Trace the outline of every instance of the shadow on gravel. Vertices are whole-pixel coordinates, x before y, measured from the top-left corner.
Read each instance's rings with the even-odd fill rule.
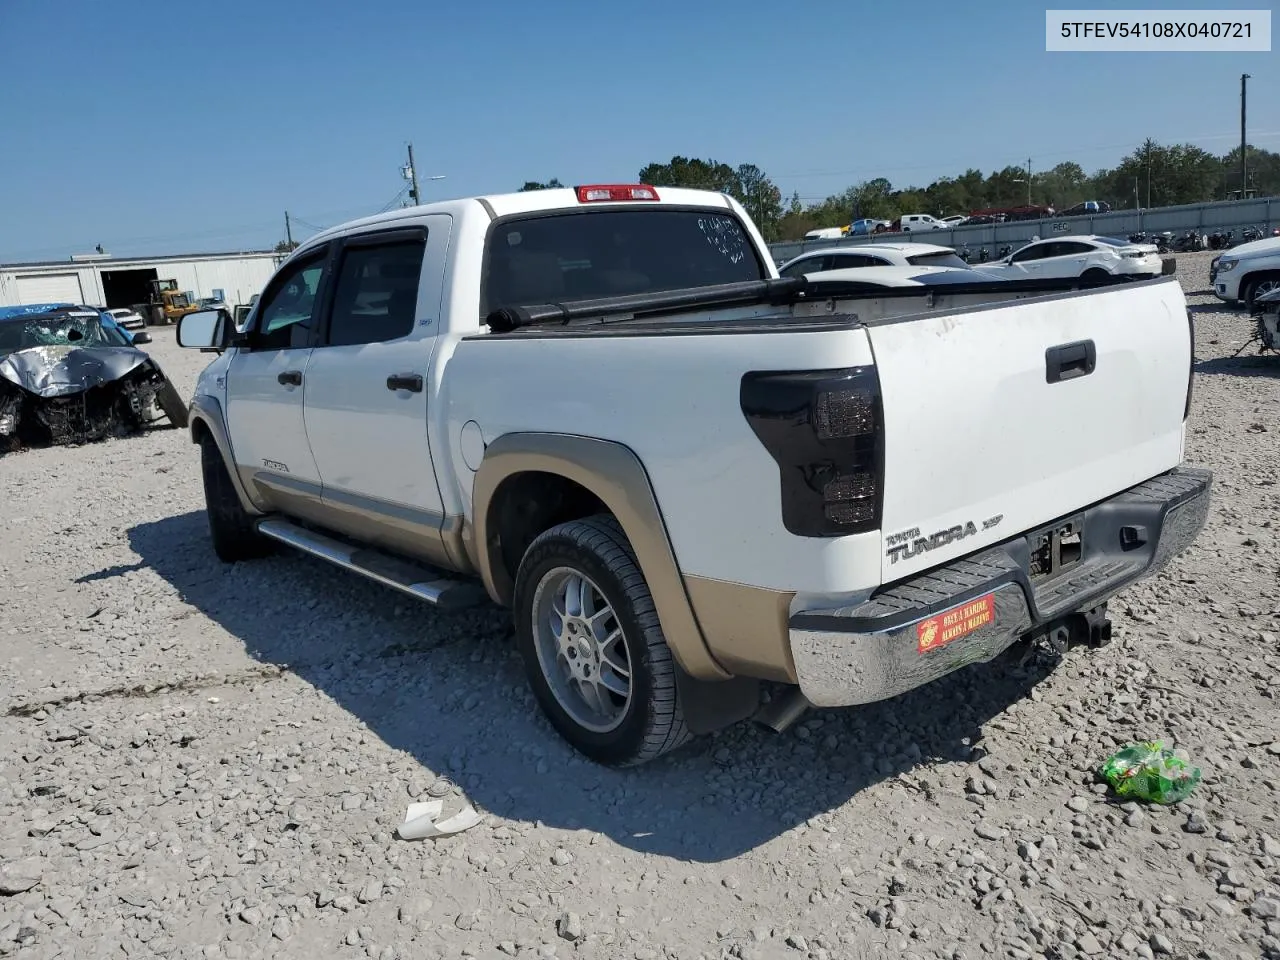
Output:
[[[74,582],[78,584],[85,584],[98,581],[105,580],[131,572],[147,568],[146,562],[140,561],[132,564],[118,564],[109,568],[79,577]]]
[[[1196,373],[1213,374],[1227,374],[1245,377],[1280,377],[1280,355],[1272,354],[1253,354],[1245,353],[1238,356],[1218,357],[1196,362],[1194,368]]]
[[[974,760],[981,727],[1043,679],[1049,668],[1016,669],[1007,662],[970,667],[902,698],[863,708],[811,713],[782,736],[746,722],[641,768],[616,772],[584,761],[557,737],[532,704],[518,656],[509,644],[509,613],[494,607],[448,615],[306,556],[289,554],[232,566],[223,565],[212,555],[204,513],[193,512],[130,528],[130,546],[189,603],[243,642],[251,657],[283,666],[324,693],[392,748],[409,752],[434,774],[449,775],[478,805],[503,817],[560,828],[596,830],[627,848],[682,860],[716,862],[742,855],[811,817],[835,809],[869,785],[904,774],[905,787],[923,794],[933,788],[912,774],[921,764]],[[399,809],[409,798],[403,793],[383,801]]]

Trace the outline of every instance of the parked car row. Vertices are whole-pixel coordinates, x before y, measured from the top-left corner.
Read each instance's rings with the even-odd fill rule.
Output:
[[[845,226],[815,229],[806,233],[803,238],[807,241],[837,239],[847,236],[943,229],[969,225],[982,225],[1059,216],[1073,216],[1111,212],[1110,204],[1102,201],[1085,201],[1064,211],[1057,211],[1050,205],[1034,205],[976,210],[966,214],[955,214],[940,218],[921,213],[905,214],[893,220],[868,218],[858,219]]]
[[[1114,238],[1092,235],[1079,235],[1036,240],[998,259],[972,265],[950,247],[923,243],[883,243],[808,251],[785,263],[778,269],[782,277],[807,276],[851,269],[895,267],[899,272],[875,274],[888,283],[889,277],[911,277],[922,268],[945,268],[970,271],[982,279],[1079,279],[1083,282],[1098,284],[1172,274],[1176,268],[1176,260],[1160,257],[1155,244],[1137,244]]]

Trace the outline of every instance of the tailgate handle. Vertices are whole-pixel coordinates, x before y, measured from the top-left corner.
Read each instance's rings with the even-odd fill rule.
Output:
[[[1091,374],[1096,366],[1096,348],[1092,339],[1049,347],[1045,352],[1046,364],[1046,381],[1051,384]]]

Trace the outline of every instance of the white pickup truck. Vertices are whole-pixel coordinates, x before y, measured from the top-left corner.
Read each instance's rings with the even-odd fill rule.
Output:
[[[309,239],[284,262],[240,327],[218,310],[183,317],[178,342],[219,353],[199,378],[190,407],[191,437],[201,448],[212,547],[224,562],[251,558],[281,542],[443,607],[490,600],[513,609],[517,642],[538,700],[554,727],[583,754],[609,765],[635,764],[761,710],[761,681],[789,685],[765,707],[778,729],[805,708],[862,704],[891,697],[1023,642],[1107,642],[1106,598],[1164,565],[1195,539],[1207,516],[1211,475],[1181,463],[1191,394],[1192,330],[1181,287],[1171,277],[1087,291],[1044,280],[890,291],[778,277],[764,241],[739,204],[722,193],[607,184],[474,198],[422,205],[345,224]]]

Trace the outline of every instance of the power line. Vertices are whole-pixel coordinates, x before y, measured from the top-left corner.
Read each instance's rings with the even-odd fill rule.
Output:
[[[410,184],[400,189],[394,197],[377,212],[384,213],[388,211],[398,203],[411,189]]]
[[[293,223],[298,224],[312,230],[317,233],[327,229],[329,227],[317,225],[294,215],[292,218]]]

